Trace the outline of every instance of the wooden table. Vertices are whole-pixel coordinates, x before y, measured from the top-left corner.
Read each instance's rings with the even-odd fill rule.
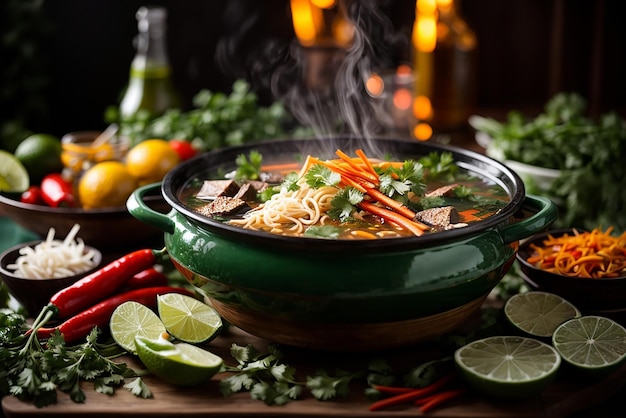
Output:
[[[278,417],[284,416],[307,417],[331,416],[336,417],[415,416],[420,414],[414,406],[404,406],[379,412],[368,412],[370,401],[366,399],[363,392],[364,386],[356,382],[350,386],[351,392],[349,398],[326,401],[318,401],[305,391],[301,399],[282,406],[267,406],[263,402],[251,399],[250,394],[244,391],[225,398],[219,391],[218,382],[222,376],[218,375],[202,386],[188,388],[172,386],[152,376],[143,377],[155,396],[151,399],[137,398],[125,389],[118,389],[113,396],[96,393],[88,384],[84,384],[87,400],[82,404],[73,403],[64,393],[59,393],[58,403],[39,409],[12,396],[5,397],[1,402],[5,418],[38,417],[70,417],[75,416],[106,417],[151,417],[166,416],[189,417]],[[625,386],[626,379],[626,365],[610,377],[593,385],[571,378],[564,374],[539,397],[528,400],[513,402],[496,401],[471,393],[427,414],[438,417],[463,417],[486,418],[519,417],[568,417],[602,403]],[[318,366],[332,372],[337,367],[354,371],[350,366],[366,364],[373,354],[335,353],[323,353],[285,347],[281,347],[284,357],[284,362],[296,368],[301,381]],[[244,345],[252,344],[259,350],[266,350],[267,343],[236,328],[232,328],[209,344],[207,348],[221,356],[230,364],[233,360],[228,351],[232,344]],[[417,346],[380,354],[381,358],[419,365],[422,359],[433,355],[434,345],[422,344]],[[130,365],[137,365],[134,358],[124,358]]]
[[[218,375],[204,385],[190,388],[174,387],[152,376],[143,378],[155,396],[151,399],[137,398],[124,389],[118,389],[113,397],[97,393],[87,384],[83,384],[87,397],[85,404],[75,404],[64,393],[59,393],[58,403],[44,408],[37,408],[14,397],[9,396],[2,399],[2,410],[5,418],[22,417],[143,417],[284,417],[288,416],[303,417],[398,417],[419,415],[419,411],[414,406],[405,406],[378,412],[368,412],[369,401],[363,394],[364,385],[352,384],[349,398],[320,401],[305,393],[300,400],[294,401],[284,406],[267,406],[263,402],[251,399],[249,392],[239,393],[225,398],[219,391],[218,382],[222,376]],[[521,418],[586,416],[590,407],[592,416],[610,417],[605,406],[607,400],[618,398],[624,394],[626,385],[626,365],[606,379],[593,383],[582,381],[566,374],[561,374],[558,380],[544,391],[541,396],[528,400],[513,402],[496,401],[474,394],[467,395],[428,413],[432,417],[467,418]],[[308,373],[319,367],[330,371],[351,366],[366,365],[372,354],[337,354],[314,352],[298,349],[282,347],[285,363],[295,367],[302,381]],[[233,362],[228,350],[233,343],[240,345],[253,344],[258,350],[264,350],[269,343],[235,328],[231,328],[228,332],[215,339],[206,348],[224,358],[226,362]],[[418,365],[422,361],[437,355],[435,347],[427,344],[380,354],[381,358],[394,359],[405,365],[409,364]],[[468,131],[452,135],[450,144],[482,152]],[[121,359],[131,365],[138,366],[136,359],[129,357]]]

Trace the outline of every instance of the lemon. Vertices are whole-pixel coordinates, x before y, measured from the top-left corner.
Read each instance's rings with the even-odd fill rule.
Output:
[[[4,150],[0,150],[0,191],[21,193],[30,187],[29,175],[26,169],[20,161],[12,154]]]
[[[609,374],[621,366],[626,359],[626,329],[612,319],[600,316],[585,316],[572,319],[560,325],[555,331],[552,338],[552,343],[563,359],[567,363],[577,370],[591,377],[602,377]]]
[[[533,338],[514,336],[494,336],[472,342],[456,350],[454,356],[455,362],[468,384],[478,391],[490,396],[503,399],[522,399],[537,395],[554,380],[561,363],[561,358],[557,351],[551,346]]]
[[[20,142],[17,146],[14,153],[15,157],[22,163],[29,175],[31,184],[38,184],[46,174],[58,172],[62,172],[63,166],[61,158],[61,143],[59,139],[54,136],[49,134],[40,133],[31,135]]]
[[[504,306],[504,313],[509,322],[518,329],[531,336],[546,338],[550,338],[558,326],[567,320],[581,316],[580,311],[571,303],[556,294],[538,291],[531,291],[529,292],[516,294],[508,299]]]
[[[207,341],[218,335],[222,327],[222,322],[218,313],[210,306],[190,296],[174,293],[170,293],[157,296],[157,305],[159,315],[169,334],[181,341],[189,343],[199,343]]]
[[[166,331],[165,327],[157,315],[145,305],[132,301],[121,303],[113,312],[109,324],[111,335],[115,342],[125,350],[131,353],[136,353],[135,342],[135,337],[141,336],[156,340],[163,335]]]
[[[137,180],[131,175],[126,167],[122,162],[116,161],[106,161],[94,165],[86,171],[80,179],[78,185],[78,197],[82,207],[86,209],[124,206],[128,198],[138,186]]]
[[[175,344],[163,338],[153,339],[137,336],[135,342],[137,353],[140,359],[150,372],[170,383],[175,385],[188,386],[198,385],[208,380],[221,370],[223,363],[222,358],[208,351],[196,346],[182,342]]]
[[[180,161],[180,157],[169,144],[168,141],[160,139],[148,139],[139,143],[129,150],[126,156],[126,164],[130,173],[138,179],[140,185],[160,182],[170,170],[174,168]]]

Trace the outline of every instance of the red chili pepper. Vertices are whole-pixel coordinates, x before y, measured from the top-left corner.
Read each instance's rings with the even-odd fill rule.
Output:
[[[25,191],[21,194],[20,201],[23,203],[25,203],[39,205],[45,204],[42,197],[41,187],[33,185],[31,186]]]
[[[149,249],[143,249],[132,252],[121,257],[98,270],[84,277],[73,284],[59,291],[51,297],[49,304],[44,308],[33,324],[33,328],[40,327],[52,317],[68,318],[78,313],[111,295],[136,274],[151,267],[159,261],[165,250],[157,251]]]
[[[393,386],[378,385],[374,384],[376,385],[372,385],[373,388],[380,392],[384,394],[390,394],[394,395],[406,393],[414,391],[416,388],[409,387]]]
[[[370,405],[369,410],[372,411],[376,411],[388,407],[412,402],[419,398],[433,393],[440,389],[453,380],[455,376],[452,374],[448,374],[443,376],[431,384],[422,388],[416,388],[409,392],[403,393],[377,401]]]
[[[41,339],[49,338],[52,333],[57,329],[64,336],[64,340],[69,343],[77,341],[86,337],[96,325],[101,328],[106,327],[109,322],[113,312],[121,304],[128,301],[134,301],[150,307],[156,306],[157,300],[157,295],[169,293],[178,293],[193,296],[193,293],[183,288],[164,286],[158,286],[128,291],[111,297],[72,317],[54,328],[39,328],[37,331],[37,337]]]
[[[73,187],[71,183],[67,181],[58,173],[53,173],[45,176],[41,183],[42,198],[47,205],[51,207],[76,207],[76,201],[73,194]]]
[[[425,413],[437,406],[445,402],[449,401],[462,395],[468,391],[464,388],[460,388],[458,389],[452,389],[434,394],[426,398],[416,401],[416,405],[420,405],[419,409],[421,413]]]
[[[166,286],[168,283],[168,277],[164,274],[153,267],[151,267],[138,273],[131,277],[129,281],[124,284],[121,291],[127,291],[131,290],[157,286]]]

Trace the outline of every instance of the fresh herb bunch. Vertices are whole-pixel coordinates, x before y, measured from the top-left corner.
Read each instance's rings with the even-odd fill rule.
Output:
[[[205,89],[197,93],[193,99],[194,108],[190,110],[170,109],[162,115],[154,117],[148,111],[138,111],[132,118],[122,119],[118,107],[110,107],[105,114],[106,121],[110,123],[116,122],[120,127],[120,134],[129,137],[132,145],[149,138],[176,139],[184,139],[193,143],[198,150],[205,151],[228,146],[234,146],[265,139],[273,139],[287,136],[306,135],[306,129],[301,134],[302,126],[290,132],[287,126],[293,124],[293,118],[280,101],[265,107],[260,104],[256,95],[245,80],[236,80],[230,93],[214,92]]]
[[[83,381],[93,382],[95,391],[111,395],[116,388],[122,386],[136,396],[145,398],[153,396],[140,377],[140,373],[130,368],[124,363],[115,363],[112,358],[121,354],[116,345],[104,345],[97,342],[99,330],[95,327],[83,343],[69,348],[58,331],[47,340],[45,347],[31,334],[25,333],[30,328],[22,315],[12,312],[0,312],[0,362],[4,365],[0,375],[0,395],[13,395],[24,401],[31,401],[40,408],[57,402],[57,389],[68,394],[74,402],[81,403],[87,399],[79,384]],[[136,378],[125,384],[125,378]]]
[[[561,213],[556,225],[564,227],[579,227],[589,229],[613,226],[617,233],[626,230],[626,217],[622,216],[626,204],[626,189],[624,181],[626,176],[626,120],[614,112],[603,114],[596,121],[585,116],[586,100],[576,93],[559,93],[547,102],[543,113],[531,119],[526,118],[518,111],[511,111],[503,123],[490,118],[474,115],[468,119],[473,128],[490,136],[494,141],[488,146],[500,153],[502,159],[518,161],[531,165],[562,170],[562,174],[553,184],[547,194],[557,202],[562,202]]]

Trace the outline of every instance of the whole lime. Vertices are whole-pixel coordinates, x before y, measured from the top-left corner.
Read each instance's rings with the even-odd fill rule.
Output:
[[[29,175],[31,184],[38,184],[44,176],[50,173],[61,172],[63,168],[61,157],[62,148],[60,140],[56,137],[52,135],[43,133],[37,133],[29,136],[20,142],[17,146],[14,153],[15,157],[19,160],[26,169]]]

